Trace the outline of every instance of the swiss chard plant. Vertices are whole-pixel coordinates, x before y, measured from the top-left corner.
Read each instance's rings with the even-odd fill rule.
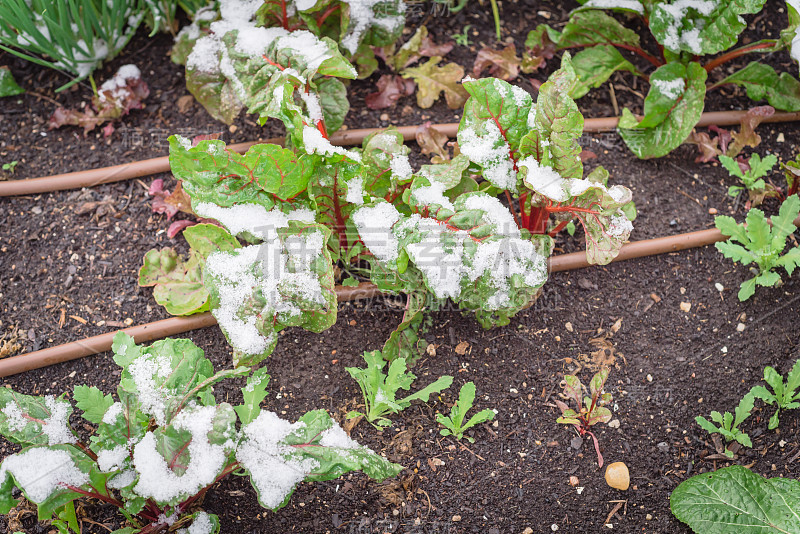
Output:
[[[87,497],[118,507],[129,523],[119,534],[143,534],[176,530],[191,523],[190,532],[206,534],[219,533],[219,519],[198,509],[204,495],[217,482],[230,474],[249,477],[261,505],[274,511],[287,503],[298,482],[330,480],[357,469],[378,480],[396,475],[401,468],[351,440],[324,410],[309,411],[293,424],[280,418],[274,413],[261,408],[269,378],[263,368],[250,373],[250,368],[240,367],[216,372],[198,347],[186,339],[166,339],[147,347],[137,346],[131,338],[120,331],[113,340],[114,361],[123,369],[115,397],[94,387],[76,386],[72,395],[86,423],[94,428],[89,441],[83,442],[68,421],[74,408],[64,396],[28,396],[0,387],[0,433],[23,449],[3,459],[0,469],[0,513],[5,514],[19,502],[12,494],[15,486],[37,507],[40,520],[56,516],[68,525],[74,514],[74,500]],[[250,374],[243,390],[243,403],[236,406],[215,400],[212,387],[223,379]]]
[[[742,164],[737,160],[725,155],[720,155],[719,160],[728,172],[742,182],[743,186],[731,186],[728,190],[728,196],[737,197],[743,190],[747,191],[749,196],[748,205],[760,205],[765,198],[779,194],[775,187],[765,182],[764,177],[770,173],[777,162],[777,156],[770,154],[762,159],[758,154],[754,153],[747,162]]]
[[[401,323],[381,350],[385,359],[413,359],[421,343],[419,333],[425,310],[435,309],[449,299],[487,327],[508,324],[511,317],[532,303],[547,278],[547,259],[553,247],[553,236],[575,219],[585,234],[587,260],[600,265],[610,262],[630,235],[634,213],[630,189],[606,185],[609,173],[598,167],[584,179],[578,141],[584,121],[569,93],[577,79],[567,56],[563,68],[541,87],[536,103],[526,91],[496,79],[464,80],[469,95],[457,136],[461,153],[449,161],[412,170],[401,133],[392,128],[367,136],[361,148],[347,149],[331,145],[327,138],[326,118],[296,105],[291,82],[266,107],[287,125],[287,147],[268,144],[253,145],[244,156],[230,151],[221,140],[190,141],[176,136],[170,139],[170,164],[197,215],[218,221],[221,226],[199,224],[186,231],[193,250],[184,258],[171,249],[149,252],[140,274],[140,285],[154,285],[156,300],[178,315],[211,310],[234,348],[237,363],[253,364],[273,351],[279,330],[294,325],[318,332],[334,324],[337,310],[333,266],[374,283],[381,292],[405,295],[406,304]]]
[[[757,398],[763,401],[770,406],[774,405],[776,410],[769,420],[768,427],[771,431],[779,426],[779,416],[782,411],[800,408],[800,360],[797,360],[785,379],[773,367],[767,366],[764,370],[764,380],[770,388],[759,385],[752,388],[751,393]]]
[[[752,390],[742,398],[735,409],[734,413],[729,412],[721,413],[717,411],[712,411],[710,415],[711,421],[702,416],[697,416],[695,420],[699,426],[705,430],[710,434],[720,434],[728,442],[736,442],[747,447],[752,447],[750,436],[739,427],[750,416],[753,409],[756,398]],[[732,451],[726,448],[724,452],[726,456],[733,458],[734,454]]]
[[[187,88],[214,118],[230,124],[243,108],[258,115],[261,125],[270,117],[283,119],[288,110],[282,109],[290,100],[313,116],[323,117],[331,133],[340,127],[349,108],[345,86],[340,79],[354,79],[358,76],[366,77],[378,67],[371,45],[384,46],[397,40],[404,25],[405,3],[401,0],[387,0],[383,2],[290,0],[255,2],[243,0],[219,0],[218,5],[197,12],[192,24],[178,34],[172,60],[186,65]],[[352,59],[358,70],[345,60],[343,54]]]
[[[451,409],[450,416],[439,413],[436,416],[436,420],[445,427],[440,430],[440,434],[444,436],[453,435],[455,439],[460,440],[464,437],[464,433],[471,428],[481,423],[494,419],[496,412],[492,409],[485,409],[475,414],[465,421],[467,412],[472,408],[475,397],[476,388],[474,382],[468,382],[461,387],[458,399]],[[475,438],[467,436],[467,440],[473,443]]]
[[[607,367],[604,367],[591,378],[588,390],[588,395],[584,395],[587,389],[576,375],[565,375],[563,383],[563,396],[573,404],[574,408],[570,408],[568,404],[556,398],[556,403],[561,411],[561,416],[556,420],[559,423],[573,426],[578,433],[582,437],[588,434],[592,439],[597,456],[599,468],[603,466],[604,461],[597,438],[590,428],[599,423],[608,423],[612,418],[612,413],[608,407],[612,400],[612,394],[603,391],[606,382],[610,371]]]
[[[800,532],[800,481],[789,478],[778,477],[766,479],[742,466],[735,465],[710,472],[696,475],[682,482],[670,495],[670,509],[677,518],[688,525],[698,534],[751,534]]]
[[[615,2],[596,0],[579,0],[582,6],[574,11],[561,32],[543,24],[530,32],[526,41],[527,55],[522,64],[530,70],[536,68],[559,50],[580,49],[573,61],[579,79],[571,94],[576,98],[601,85],[616,71],[627,71],[649,82],[650,88],[644,102],[644,117],[637,117],[628,109],[623,110],[618,130],[628,147],[640,158],[660,157],[670,152],[687,139],[700,118],[706,93],[727,84],[742,86],[752,100],[766,100],[774,108],[790,111],[800,110],[800,81],[788,72],[778,73],[769,65],[756,60],[731,73],[721,73],[720,67],[737,58],[754,53],[770,53],[789,47],[793,41],[800,17],[793,3],[786,3],[790,23],[777,38],[761,40],[736,47],[740,35],[748,25],[742,16],[760,12],[766,0],[746,0],[734,2],[719,0],[654,0]],[[608,14],[607,9],[623,14],[627,20],[636,19],[650,31],[651,43],[642,43],[640,32]],[[648,49],[658,49],[654,56]]]
[[[726,257],[743,265],[756,264],[752,270],[754,277],[742,283],[738,295],[740,302],[749,299],[755,292],[756,286],[773,287],[781,281],[781,275],[774,270],[781,267],[791,276],[795,269],[800,263],[800,247],[792,247],[784,253],[788,238],[797,230],[794,222],[800,212],[800,197],[792,195],[782,203],[778,215],[772,217],[771,225],[761,210],[754,208],[749,211],[746,217],[746,223],[737,224],[733,218],[728,216],[719,216],[715,218],[716,227],[725,235],[730,236],[730,240],[716,243],[716,248]]]
[[[378,427],[386,427],[392,423],[385,415],[398,413],[411,405],[412,401],[419,400],[423,402],[427,402],[431,394],[438,393],[450,387],[454,377],[445,375],[423,388],[401,398],[397,398],[398,390],[408,391],[416,378],[414,374],[407,371],[405,358],[398,358],[393,360],[384,374],[383,370],[387,363],[380,351],[364,352],[364,358],[367,364],[367,368],[358,368],[350,367],[345,369],[358,384],[361,390],[365,407],[364,412],[352,411],[347,414],[348,418],[365,417],[367,421]]]

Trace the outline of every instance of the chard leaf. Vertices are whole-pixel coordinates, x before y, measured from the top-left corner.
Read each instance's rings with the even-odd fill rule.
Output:
[[[331,257],[326,245],[331,231],[322,225],[291,221],[269,228],[261,235],[266,241],[260,245],[254,245],[228,252],[213,253],[206,262],[203,275],[205,286],[209,292],[211,310],[229,341],[236,351],[233,362],[237,365],[252,365],[264,359],[273,351],[277,341],[277,332],[288,326],[299,326],[318,333],[335,323],[337,306]],[[236,209],[220,214],[225,219],[235,222]]]
[[[73,391],[73,397],[76,402],[76,406],[83,411],[82,417],[91,423],[98,424],[102,421],[103,417],[107,411],[114,402],[113,398],[110,394],[106,395],[96,387],[89,387],[85,385],[77,385]]]
[[[788,73],[784,72],[779,75],[771,66],[754,60],[746,66],[716,83],[715,85],[735,84],[745,88],[748,97],[755,101],[766,100],[771,107],[786,111],[800,111],[800,80]]]
[[[361,172],[364,168],[344,157],[339,162],[319,166],[311,178],[308,188],[309,197],[316,203],[316,221],[334,230],[335,234],[328,244],[334,258],[349,258],[351,249],[358,244],[351,233],[347,232],[350,216],[358,204],[363,204],[363,198],[365,191],[364,177]]]
[[[574,13],[561,33],[557,41],[558,49],[564,49],[576,47],[590,47],[596,45],[623,45],[637,47],[641,46],[639,36],[635,31],[627,28],[614,18],[599,10],[587,10]]]
[[[76,439],[74,433],[69,425],[69,417],[73,410],[71,404],[62,396],[57,398],[51,395],[45,397],[24,395],[16,392],[9,388],[0,388],[0,434],[10,441],[25,446],[37,446],[56,445],[62,443],[74,443]]]
[[[420,344],[424,347],[425,341],[420,339],[419,330],[422,324],[427,295],[425,291],[416,291],[406,295],[407,302],[402,321],[389,337],[382,348],[383,357],[388,361],[392,361],[398,358],[402,358],[412,363],[420,354]]]
[[[650,75],[651,88],[645,100],[644,108],[645,116],[641,122],[637,121],[630,111],[626,108],[619,123],[618,131],[627,145],[639,158],[648,159],[665,155],[685,141],[702,114],[704,103],[706,71],[699,63],[692,62],[687,66],[673,61],[661,67]]]
[[[377,46],[384,46],[397,41],[400,37],[404,26],[406,5],[402,0],[387,0],[379,2],[360,5],[356,2],[343,2],[341,9],[341,30],[339,41],[344,49],[351,53],[355,53],[361,43]]]
[[[330,77],[320,79],[317,85],[317,91],[319,100],[322,110],[326,128],[329,134],[339,130],[344,123],[345,119],[350,107],[345,85],[338,79]]]
[[[207,224],[203,223],[194,225],[185,229],[183,235],[193,251],[197,252],[203,259],[207,258],[212,252],[221,251],[230,251],[241,247],[239,241],[226,230],[219,226],[212,224]]]
[[[221,72],[206,72],[191,68],[186,69],[186,81],[187,89],[213,118],[227,124],[231,124],[238,115],[244,106],[239,98],[233,85]]]
[[[455,63],[449,63],[440,67],[438,64],[442,58],[438,56],[433,56],[427,62],[416,67],[410,67],[403,70],[400,74],[405,78],[411,78],[418,84],[417,97],[417,103],[419,107],[425,109],[430,108],[443,92],[446,103],[450,109],[459,109],[468,97],[467,93],[459,83],[464,77],[464,68]]]
[[[650,28],[657,41],[673,53],[687,52],[697,55],[706,55],[719,53],[730,48],[736,44],[739,35],[748,25],[741,15],[757,13],[761,10],[766,0],[739,0],[732,2],[703,1],[696,2],[656,2],[650,11],[649,22]]]
[[[247,425],[257,417],[261,410],[260,405],[267,396],[266,388],[270,380],[270,376],[267,372],[266,366],[255,371],[248,377],[246,386],[241,389],[244,401],[242,405],[235,406],[234,409],[242,425]]]
[[[392,463],[352,440],[323,409],[307,413],[293,424],[281,420],[272,412],[262,411],[258,417],[242,429],[243,436],[237,451],[237,459],[258,494],[259,503],[265,507],[274,510],[286,505],[296,485],[304,480],[313,481],[331,480],[351,471],[359,470],[379,481],[397,474],[403,467]]]
[[[616,71],[638,72],[634,65],[624,58],[616,48],[610,45],[600,45],[583,50],[577,53],[573,59],[572,63],[579,80],[572,90],[570,96],[576,99],[581,98],[592,88],[596,88],[603,84]]]
[[[520,146],[522,139],[534,125],[529,119],[532,107],[532,100],[529,94],[520,88],[498,79],[487,78],[467,81],[462,85],[470,95],[464,107],[464,113],[459,125],[457,137],[461,153],[483,168],[483,177],[497,187],[514,192],[518,191],[517,162],[520,158]]]
[[[706,534],[744,534],[792,532],[800,530],[800,481],[781,478],[766,479],[741,466],[731,466],[713,472],[697,475],[681,483],[670,495],[670,506],[673,513],[678,519],[687,524],[696,532]]]
[[[202,274],[203,258],[194,251],[190,251],[188,258],[180,257],[174,249],[168,247],[160,250],[154,249],[147,252],[144,258],[143,265],[140,269],[138,284],[142,287],[154,286],[154,299],[172,315],[188,315],[208,311],[208,293],[202,282]]]

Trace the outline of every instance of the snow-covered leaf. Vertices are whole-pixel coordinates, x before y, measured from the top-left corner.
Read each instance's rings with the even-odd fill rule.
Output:
[[[190,251],[188,257],[182,257],[172,248],[167,247],[160,250],[152,249],[145,254],[142,266],[139,271],[138,285],[142,287],[154,286],[154,297],[157,303],[165,307],[171,315],[188,315],[208,311],[208,293],[202,285],[202,271],[203,259],[195,251]]]
[[[76,441],[75,435],[69,425],[69,417],[72,412],[72,407],[69,402],[62,397],[58,398],[51,395],[45,396],[32,396],[21,394],[7,388],[0,388],[0,434],[10,441],[24,446],[35,445],[54,445],[64,443],[72,443]]]

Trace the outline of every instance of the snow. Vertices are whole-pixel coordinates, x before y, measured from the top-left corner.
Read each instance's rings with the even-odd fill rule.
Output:
[[[277,229],[287,227],[290,220],[314,223],[314,213],[306,209],[299,209],[287,214],[274,207],[270,212],[264,206],[257,204],[239,204],[229,207],[223,207],[207,202],[201,202],[193,206],[195,213],[203,217],[210,218],[218,221],[234,235],[240,235],[246,233],[266,241],[271,241],[277,238]]]
[[[318,0],[295,0],[296,9],[299,11],[305,11],[315,6]]]
[[[309,93],[301,90],[299,93],[306,106],[309,118],[315,123],[323,120],[323,113],[319,99],[317,95],[313,93]]]
[[[347,192],[345,198],[347,202],[358,205],[362,205],[364,193],[363,186],[363,178],[359,176],[350,179],[347,183]]]
[[[19,432],[23,431],[28,422],[23,416],[23,414],[16,402],[10,401],[1,411],[6,417],[6,423],[11,431],[15,432]]]
[[[319,463],[315,459],[294,457],[294,448],[281,442],[291,434],[305,426],[302,422],[292,424],[279,418],[274,412],[262,411],[257,418],[242,429],[243,438],[236,452],[236,458],[244,468],[250,472],[251,480],[258,492],[260,501],[268,508],[277,508],[298,483],[304,480],[306,476],[319,467]]]
[[[682,78],[678,78],[673,80],[667,80],[651,79],[651,83],[666,97],[672,100],[677,99],[683,92],[685,88],[685,80]]]
[[[131,469],[128,469],[115,476],[110,479],[107,484],[109,488],[116,489],[120,489],[125,488],[129,486],[133,483],[136,478],[137,474],[135,470]]]
[[[120,402],[116,402],[111,405],[102,418],[102,423],[112,425],[116,422],[117,417],[122,413],[123,406]],[[123,346],[122,349],[127,349],[127,346]],[[122,351],[120,355],[125,355]]]
[[[458,133],[458,141],[460,149],[469,159],[483,167],[483,174],[486,179],[499,188],[517,191],[517,174],[514,169],[510,155],[508,143],[504,140],[498,127],[493,121],[483,123],[486,132],[478,135],[473,127],[461,128]]]
[[[512,94],[516,105],[520,107],[531,104],[532,99],[529,93],[523,89],[517,86],[511,86],[512,90]]]
[[[494,233],[500,235],[507,235],[515,237],[519,237],[520,233],[513,216],[509,210],[496,198],[484,193],[469,195],[464,202],[464,208],[471,210],[479,210],[484,211],[484,217],[490,224],[494,225]]]
[[[253,57],[260,57],[265,53],[266,49],[275,39],[287,35],[288,31],[280,27],[267,28],[252,26],[244,26],[238,30],[235,47],[237,52]]]
[[[548,166],[542,165],[532,156],[528,156],[519,162],[520,168],[527,167],[527,174],[524,180],[526,184],[537,192],[549,198],[558,202],[565,202],[569,197],[564,187],[564,180],[555,170]]]
[[[340,426],[333,424],[333,426],[323,432],[319,444],[325,447],[331,447],[347,449],[351,449],[360,448],[360,445],[354,440],[350,438],[347,434]]]
[[[205,512],[200,511],[195,514],[193,521],[187,531],[190,534],[212,534],[214,526],[208,514]]]
[[[792,40],[790,54],[793,59],[800,62],[800,26],[795,30],[795,35]],[[800,0],[787,0],[787,5],[795,10],[800,15]]]
[[[290,48],[303,57],[307,65],[305,68],[316,71],[324,61],[331,58],[332,56],[327,44],[319,39],[313,34],[306,30],[296,30],[280,38],[275,46],[279,49]]]
[[[634,11],[640,14],[644,14],[644,8],[640,1],[633,0],[590,0],[584,4],[583,8],[612,9],[625,9]]]
[[[123,445],[119,445],[112,449],[104,449],[98,452],[97,457],[98,468],[102,471],[108,473],[122,468],[124,461],[129,455],[129,450],[127,446]]]
[[[625,239],[629,236],[633,229],[633,226],[631,222],[623,212],[620,209],[612,218],[607,230],[609,234],[613,237]]]
[[[227,453],[231,451],[223,445],[212,444],[208,440],[208,433],[214,430],[214,419],[217,412],[217,406],[188,407],[177,415],[172,423],[174,429],[188,431],[192,435],[186,450],[189,457],[184,473],[180,476],[172,470],[158,450],[155,435],[149,431],[134,448],[133,463],[139,474],[139,479],[133,490],[140,496],[163,502],[196,494],[200,490],[213,482],[225,465]]]
[[[120,67],[114,76],[102,84],[98,93],[99,101],[105,101],[109,95],[116,102],[118,102],[129,94],[128,84],[128,80],[137,80],[141,78],[141,73],[138,67],[132,64],[128,64]]]
[[[446,183],[434,181],[428,186],[418,187],[412,190],[411,196],[422,206],[437,205],[451,211],[455,211],[455,207],[451,201],[444,195],[444,191],[448,188]]]
[[[407,155],[400,154],[396,154],[391,158],[390,167],[393,173],[402,179],[408,178],[413,172]]]
[[[45,397],[45,404],[50,412],[50,416],[44,420],[44,424],[42,424],[42,431],[48,438],[49,445],[53,445],[67,443],[76,443],[76,438],[68,426],[69,413],[71,406],[69,402],[65,401],[56,400],[54,396],[49,395]]]
[[[703,16],[708,16],[717,6],[718,0],[678,0],[671,4],[661,2],[656,5],[651,14],[651,19],[666,25],[666,34],[663,45],[674,52],[680,51],[682,45],[695,54],[702,54],[702,40],[699,36],[699,31],[703,28],[704,20],[700,19],[694,20],[689,13],[690,9]],[[688,21],[691,27],[687,27]]]
[[[78,468],[67,451],[63,450],[53,450],[43,447],[36,447],[10,456],[5,459],[0,467],[0,487],[5,483],[7,476],[11,475],[15,478],[18,485],[30,500],[38,504],[43,502],[55,491],[62,489],[65,485],[80,486],[89,483],[89,476]]]
[[[312,154],[316,154],[324,156],[331,156],[335,154],[343,155],[355,161],[360,162],[361,158],[360,154],[344,149],[344,148],[332,145],[329,140],[324,138],[318,129],[310,126],[305,126],[303,130],[303,142],[307,153]]]
[[[373,206],[360,208],[353,213],[351,217],[357,228],[361,239],[372,254],[378,259],[384,262],[389,262],[397,260],[399,243],[390,230],[400,220],[400,214],[392,204],[382,201]]]
[[[144,355],[137,358],[129,365],[128,370],[136,386],[141,411],[153,417],[160,426],[166,424],[165,401],[168,395],[156,382],[156,378],[163,380],[172,372],[171,361],[168,355]]]

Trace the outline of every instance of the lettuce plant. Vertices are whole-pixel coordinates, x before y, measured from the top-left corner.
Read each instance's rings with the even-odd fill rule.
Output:
[[[746,54],[769,53],[789,47],[794,39],[800,18],[795,5],[787,2],[789,25],[777,39],[766,39],[733,48],[747,25],[742,15],[759,13],[766,0],[746,0],[731,2],[720,0],[653,0],[614,2],[599,0],[579,0],[582,6],[574,11],[562,32],[543,24],[530,32],[526,41],[528,53],[523,64],[532,70],[558,50],[581,49],[575,56],[574,64],[579,80],[571,92],[576,99],[602,84],[616,71],[627,71],[649,82],[650,88],[644,103],[644,117],[640,120],[628,109],[623,110],[618,130],[628,147],[640,158],[661,157],[686,141],[703,112],[705,93],[729,83],[744,87],[752,100],[766,100],[774,108],[790,111],[800,110],[800,80],[788,73],[778,73],[766,63],[754,61],[730,74],[711,78],[719,67]],[[647,47],[642,44],[639,34],[605,12],[611,10],[640,19],[650,31],[655,46]],[[634,53],[641,61],[635,64],[619,51]],[[646,48],[658,48],[658,55],[652,55]]]
[[[556,399],[556,403],[561,411],[561,416],[557,419],[558,423],[573,426],[581,437],[588,434],[592,439],[598,460],[598,466],[602,467],[604,462],[596,435],[591,431],[591,427],[599,423],[608,423],[612,417],[612,412],[606,406],[612,402],[612,393],[604,392],[603,389],[610,371],[607,367],[603,367],[591,379],[588,390],[589,395],[585,396],[583,391],[587,390],[576,375],[565,375],[563,383],[563,394],[576,408],[571,408],[561,400]]]
[[[73,80],[58,89],[63,90],[86,78],[105,61],[113,59],[124,47],[132,37],[144,17],[139,0],[4,0],[0,5],[0,49],[40,65],[69,73],[74,76]]]
[[[605,185],[609,174],[600,167],[584,178],[578,141],[584,121],[569,93],[577,79],[567,56],[562,67],[541,89],[536,103],[527,92],[496,79],[464,80],[464,86],[470,94],[458,132],[461,153],[450,161],[413,170],[401,134],[392,128],[367,136],[362,147],[348,150],[329,144],[325,118],[295,104],[293,86],[288,82],[264,108],[283,120],[287,128],[287,147],[266,144],[254,145],[244,156],[228,150],[222,141],[170,138],[170,164],[197,215],[218,221],[222,227],[199,224],[186,231],[193,250],[184,258],[170,249],[148,252],[140,276],[141,285],[156,285],[155,299],[180,315],[211,310],[233,346],[236,362],[250,365],[268,356],[275,347],[278,330],[296,325],[318,333],[335,323],[334,262],[377,285],[380,291],[407,296],[402,322],[381,350],[385,359],[415,357],[424,310],[437,308],[449,299],[487,327],[508,324],[511,317],[532,303],[547,278],[547,259],[553,247],[552,237],[574,218],[585,231],[588,261],[605,265],[613,259],[632,231],[631,193],[626,187]]]
[[[715,225],[725,235],[730,236],[731,240],[715,243],[716,248],[726,257],[743,265],[756,264],[757,269],[753,269],[754,277],[742,283],[738,295],[739,301],[745,301],[754,294],[756,286],[773,287],[781,281],[780,274],[773,270],[782,266],[790,276],[800,263],[800,247],[793,247],[784,254],[787,238],[796,231],[794,222],[800,212],[800,197],[792,195],[782,203],[778,215],[773,216],[770,224],[762,211],[755,208],[750,210],[746,217],[746,223],[737,224],[733,218],[728,216],[715,216]]]
[[[263,507],[275,510],[286,504],[298,482],[330,480],[359,469],[378,481],[395,475],[402,469],[351,440],[324,410],[310,411],[294,423],[282,420],[274,413],[260,408],[269,378],[264,368],[253,372],[242,390],[243,403],[236,406],[214,400],[212,386],[224,379],[248,374],[250,369],[243,367],[216,372],[198,347],[187,339],[166,339],[145,348],[134,343],[133,339],[120,331],[113,341],[114,360],[122,369],[116,400],[95,387],[77,386],[72,395],[86,422],[96,427],[88,442],[81,441],[68,422],[74,407],[62,396],[33,397],[0,387],[0,434],[23,447],[21,451],[6,457],[0,465],[0,513],[5,514],[18,503],[11,493],[17,486],[28,500],[37,505],[40,520],[55,515],[67,524],[74,515],[73,501],[86,496],[118,507],[131,525],[118,533],[143,534],[177,529],[192,522],[189,532],[207,534],[220,532],[217,516],[198,510],[199,502],[210,487],[227,475],[248,476]]]
[[[380,351],[365,352],[363,356],[367,364],[366,369],[350,367],[345,369],[359,385],[364,399],[365,413],[352,411],[347,414],[348,418],[364,417],[376,427],[386,427],[392,423],[384,416],[388,414],[396,414],[408,407],[414,399],[426,402],[431,394],[440,392],[450,387],[453,380],[452,376],[443,376],[427,386],[407,396],[397,399],[397,393],[400,389],[408,391],[416,377],[413,373],[407,371],[405,358],[398,358],[392,361],[386,373],[382,372],[387,363]]]
[[[769,366],[765,367],[764,372],[764,380],[770,389],[760,385],[752,387],[751,392],[756,398],[760,399],[769,405],[775,405],[776,411],[770,419],[767,427],[772,430],[778,427],[779,423],[779,416],[781,411],[800,408],[800,360],[798,360],[788,374],[785,380],[775,369]]]
[[[756,395],[751,391],[742,398],[736,408],[734,413],[726,412],[723,414],[717,411],[712,411],[710,415],[711,421],[702,416],[697,416],[695,420],[699,426],[705,430],[710,434],[720,434],[728,442],[735,441],[744,446],[748,447],[752,447],[752,443],[748,434],[738,427],[750,416],[754,406]],[[726,448],[724,452],[726,456],[733,458],[734,453]]]
[[[436,420],[446,428],[440,429],[440,434],[444,436],[453,435],[457,440],[461,440],[467,430],[481,423],[494,419],[496,412],[492,409],[485,409],[473,415],[470,419],[465,422],[465,418],[468,411],[472,408],[475,396],[475,386],[474,382],[468,382],[462,386],[459,392],[459,398],[452,408],[449,416],[439,413],[436,416]],[[474,444],[474,438],[467,436],[467,440]]]
[[[263,2],[247,0],[219,0],[218,4],[195,13],[194,22],[178,34],[172,60],[186,64],[187,88],[214,118],[230,124],[243,108],[258,115],[261,125],[269,117],[275,117],[289,93],[296,93],[296,101],[313,115],[323,115],[331,133],[340,127],[349,108],[345,86],[338,78],[351,79],[368,76],[378,66],[370,45],[385,46],[397,40],[404,25],[405,3],[401,0],[354,0],[350,1],[278,0]],[[351,66],[344,58],[343,53],[353,59],[359,70]]]

